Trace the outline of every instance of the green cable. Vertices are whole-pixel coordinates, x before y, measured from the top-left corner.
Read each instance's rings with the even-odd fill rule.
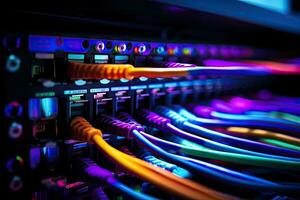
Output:
[[[292,114],[281,112],[276,111],[272,111],[271,113],[270,111],[270,116],[280,118],[294,122],[299,123],[300,123],[300,117],[297,116]]]
[[[294,145],[280,140],[265,138],[261,138],[260,141],[273,145],[277,146],[282,147],[293,150],[300,151],[300,146]]]
[[[283,112],[275,111],[268,112],[256,111],[249,111],[245,113],[251,116],[256,116],[260,117],[263,116],[273,118],[278,118],[286,120],[297,123],[300,123],[300,117],[296,115],[291,114]]]
[[[193,145],[193,148],[190,144],[189,146],[180,145],[181,147],[180,152],[186,154],[198,157],[212,159],[220,160],[230,162],[241,164],[245,164],[249,165],[266,167],[270,168],[283,169],[291,169],[300,171],[300,164],[299,162],[269,158],[261,157],[257,156],[240,154],[236,153],[224,152],[220,151],[212,150],[201,145],[197,145],[197,147]]]

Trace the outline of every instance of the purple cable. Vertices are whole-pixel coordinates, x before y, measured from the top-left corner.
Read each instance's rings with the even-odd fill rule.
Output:
[[[292,160],[299,161],[299,159],[297,158],[287,157],[283,155],[277,154],[279,155],[267,154],[263,152],[258,152],[253,149],[250,150],[239,147],[232,146],[219,142],[215,141],[196,135],[190,133],[182,130],[174,126],[170,123],[170,119],[166,118],[148,110],[144,109],[139,112],[139,116],[142,121],[148,125],[152,127],[154,127],[160,130],[180,137],[194,142],[209,148],[221,151],[251,155],[280,159],[287,160]],[[267,145],[263,146],[266,147]]]
[[[114,177],[113,173],[99,166],[94,162],[91,160],[87,158],[79,158],[79,160],[81,167],[85,173],[87,175],[91,178],[95,180],[104,182],[109,184],[118,190],[122,192],[128,196],[133,198],[136,199],[154,200],[158,200],[155,198],[142,193],[137,192],[120,182],[115,178]]]

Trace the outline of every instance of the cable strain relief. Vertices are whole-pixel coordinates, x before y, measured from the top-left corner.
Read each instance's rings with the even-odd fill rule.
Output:
[[[108,178],[112,178],[114,177],[113,173],[108,170],[105,169],[96,164],[95,162],[88,158],[77,158],[80,169],[84,172],[85,176],[86,175],[90,178],[98,181],[100,180],[104,182],[106,182]]]
[[[73,132],[74,136],[75,139],[88,142],[93,143],[93,137],[96,135],[102,135],[102,132],[98,129],[94,128],[89,122],[82,117],[76,117],[72,119],[70,125],[71,131]]]
[[[99,121],[98,119],[99,124],[102,127],[107,131],[120,135],[124,136],[127,138],[131,139],[133,138],[131,133],[132,133],[133,130],[140,130],[140,127],[135,125],[136,124],[131,124],[121,121],[118,119],[108,115],[104,114],[103,114],[99,116]]]
[[[120,112],[117,114],[117,118],[126,123],[131,124],[135,126],[136,130],[141,131],[145,131],[144,127],[133,118],[130,114],[124,112]]]
[[[138,113],[138,115],[141,119],[143,122],[152,127],[156,128],[160,130],[165,130],[167,124],[171,122],[171,120],[160,115],[150,111],[146,109],[141,109]]]
[[[156,112],[161,115],[167,118],[175,125],[179,128],[181,128],[183,126],[184,122],[188,121],[183,117],[176,112],[164,106],[158,106],[155,108],[155,112]]]

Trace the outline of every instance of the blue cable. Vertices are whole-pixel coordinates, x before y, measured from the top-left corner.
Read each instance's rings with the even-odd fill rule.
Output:
[[[299,132],[299,124],[295,123],[296,122],[291,122],[287,120],[275,118],[270,118],[258,116],[252,116],[240,114],[233,114],[220,112],[216,111],[212,111],[210,116],[220,119],[230,120],[237,121],[242,121],[248,124],[248,126],[266,128],[275,128],[283,130],[291,131],[295,131]]]
[[[157,146],[152,143],[148,140],[137,130],[133,130],[132,135],[150,151],[154,154],[161,157],[166,160],[173,163],[180,165],[185,168],[195,173],[203,175],[207,175],[209,173],[211,177],[228,184],[228,182],[238,187],[242,186],[250,189],[259,190],[263,189],[266,190],[270,190],[288,191],[292,192],[296,191],[296,192],[300,190],[300,185],[292,184],[294,185],[282,185],[271,182],[269,185],[267,182],[262,183],[258,182],[249,181],[244,179],[239,179],[235,177],[231,176],[227,176],[226,174],[217,174],[216,171],[213,171],[209,168],[198,165],[192,162],[188,162],[173,154],[169,153]]]
[[[281,156],[256,152],[234,147],[214,141],[186,132],[176,127],[171,124],[168,124],[163,131],[167,131],[172,134],[176,135],[182,138],[192,141],[197,144],[199,144],[212,149],[228,152],[244,154],[272,158],[280,159],[285,160],[291,160],[296,162],[300,162],[300,159],[296,158]],[[181,133],[180,135],[175,133]]]
[[[109,183],[114,187],[125,194],[126,195],[134,199],[143,200],[157,200],[157,198],[151,197],[142,193],[136,191],[127,186],[120,182],[115,179],[112,179],[108,178],[108,183]]]
[[[265,144],[249,140],[228,135],[212,130],[203,127],[199,125],[194,124],[195,120],[193,119],[187,119],[188,115],[182,115],[182,113],[178,114],[178,113],[164,106],[157,106],[155,111],[165,117],[171,119],[172,123],[176,125],[177,127],[201,136],[206,137],[215,141],[225,143],[223,144],[232,145],[236,147],[248,149],[248,150],[271,154],[276,154],[282,156],[284,156],[300,158],[300,152],[270,145]],[[206,121],[200,125],[206,125],[207,121],[210,121],[214,119],[205,119]],[[218,121],[220,120],[215,120],[215,126],[218,126]],[[184,111],[191,115],[188,111],[184,110]]]
[[[152,197],[148,195],[141,193],[138,192],[125,185],[119,181],[115,178],[112,172],[103,168],[98,165],[93,161],[87,158],[79,158],[78,161],[84,173],[90,178],[98,180],[98,181],[102,181],[109,184],[122,192],[126,195],[134,199],[136,199],[141,200],[139,199],[148,200],[157,200],[157,198]]]
[[[239,126],[255,128],[271,129],[287,131],[293,133],[300,133],[300,127],[297,123],[293,122],[289,122],[288,120],[276,119],[259,117],[255,117],[244,115],[234,114],[230,114],[214,111],[211,112],[211,115],[218,119],[209,119],[198,117],[193,114],[181,106],[175,105],[171,107],[179,114],[189,119],[189,121],[195,124],[205,126],[218,126],[220,127]]]

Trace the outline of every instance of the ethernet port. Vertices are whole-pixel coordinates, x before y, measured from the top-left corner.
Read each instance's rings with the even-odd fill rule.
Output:
[[[139,89],[134,91],[134,98],[135,98],[133,102],[134,102],[134,110],[136,111],[142,108],[144,108],[149,109],[150,107],[150,95],[146,90],[142,89]]]
[[[68,119],[70,119],[77,116],[81,116],[87,118],[89,118],[89,101],[84,98],[86,97],[82,94],[78,95],[73,95],[69,97],[68,106]]]
[[[187,103],[192,103],[194,98],[194,92],[193,88],[189,87],[185,87],[181,88],[181,90],[180,102],[178,103],[182,104]]]
[[[112,115],[113,113],[113,98],[108,95],[107,93],[96,93],[98,94],[94,94],[94,115],[97,119],[98,118],[100,114],[105,114]]]
[[[33,137],[36,139],[41,140],[45,140],[55,138],[57,135],[57,123],[56,119],[44,119],[37,121],[33,122],[32,131],[33,129]]]
[[[130,95],[129,95],[128,91],[119,91],[114,94],[115,98],[115,111],[118,112],[126,112],[132,114],[133,112],[132,107],[133,109],[132,102],[133,102]]]
[[[31,119],[32,123],[33,137],[37,139],[44,139],[55,138],[57,135],[57,126],[58,104],[58,99],[55,97],[47,97],[45,98],[33,98],[29,99],[28,105],[28,109],[29,119]]]
[[[180,90],[178,88],[174,87],[169,87],[171,88],[167,88],[166,92],[167,94],[166,101],[166,105],[169,106],[174,104],[178,104],[180,103],[180,99],[182,94]]]
[[[32,80],[36,82],[40,82],[44,80],[54,80],[57,78],[56,75],[56,68],[54,58],[54,54],[44,53],[36,53],[35,56],[36,59],[33,59],[32,63],[31,64],[31,76]]]
[[[156,106],[161,105],[165,105],[166,101],[166,92],[164,90],[160,89],[153,89],[151,90],[150,101],[150,107],[151,109],[155,107]]]

